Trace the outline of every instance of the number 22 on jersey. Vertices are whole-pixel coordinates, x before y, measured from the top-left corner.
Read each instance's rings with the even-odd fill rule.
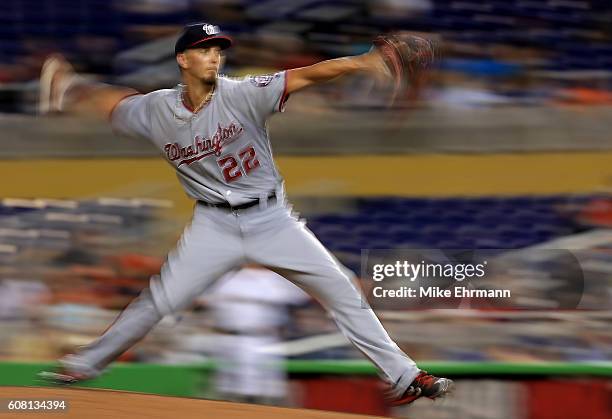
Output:
[[[244,175],[248,175],[253,170],[260,166],[260,162],[258,161],[254,147],[252,145],[248,145],[247,147],[238,152],[237,159],[235,155],[227,155],[218,159],[217,162],[222,171],[225,181],[229,183],[235,181]]]

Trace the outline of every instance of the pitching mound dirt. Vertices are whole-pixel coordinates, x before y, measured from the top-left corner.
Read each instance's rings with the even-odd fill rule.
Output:
[[[39,418],[50,415],[58,419],[144,418],[158,418],[186,419],[197,418],[250,419],[264,418],[269,419],[338,419],[342,418],[355,419],[376,418],[372,416],[367,416],[299,409],[268,407],[255,405],[194,399],[97,389],[30,387],[0,387],[0,398],[4,402],[2,408],[6,408],[6,400],[64,400],[69,407],[64,413],[53,413],[49,410],[28,411],[24,410],[10,412],[6,410],[0,411],[0,418]]]

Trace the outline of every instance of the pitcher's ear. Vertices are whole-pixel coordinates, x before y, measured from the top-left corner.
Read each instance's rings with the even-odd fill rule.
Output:
[[[184,69],[188,67],[188,65],[186,57],[184,53],[180,53],[176,55],[176,60],[178,64],[181,69]]]

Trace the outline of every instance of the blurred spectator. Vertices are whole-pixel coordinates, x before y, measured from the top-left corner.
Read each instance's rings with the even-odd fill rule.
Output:
[[[210,305],[216,331],[221,336],[217,341],[216,356],[219,362],[216,378],[217,390],[222,398],[237,401],[279,404],[285,404],[288,393],[286,373],[283,363],[283,356],[278,353],[282,330],[289,321],[287,306],[307,301],[308,297],[300,289],[272,271],[251,264],[236,273],[228,274],[219,281],[210,292],[203,294],[201,298]]]
[[[608,228],[612,228],[612,198],[608,197],[601,197],[588,202],[580,211],[578,215],[578,220],[584,225]]]
[[[38,305],[48,303],[50,298],[50,293],[48,288],[42,281],[26,280],[17,280],[5,279],[0,281],[0,320],[20,319],[26,317],[29,309]]]

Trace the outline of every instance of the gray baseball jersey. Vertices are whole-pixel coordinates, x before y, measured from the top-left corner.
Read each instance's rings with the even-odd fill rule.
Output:
[[[122,100],[112,113],[111,123],[115,131],[125,135],[147,137],[160,149],[167,160],[175,167],[180,181],[188,195],[195,199],[213,203],[228,202],[232,205],[238,205],[268,195],[282,185],[282,179],[274,163],[266,125],[267,118],[275,112],[282,111],[286,100],[286,72],[280,72],[271,75],[251,76],[241,79],[219,77],[214,95],[209,103],[195,115],[182,101],[181,88],[158,90],[145,95],[135,95]]]

